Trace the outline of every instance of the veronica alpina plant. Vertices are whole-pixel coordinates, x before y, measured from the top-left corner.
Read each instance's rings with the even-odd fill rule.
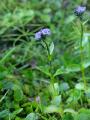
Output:
[[[48,57],[49,65],[51,68],[51,58],[49,46],[46,41],[45,38],[51,35],[51,30],[48,28],[44,28],[35,33],[35,40],[42,41],[45,45],[46,51],[47,49]]]
[[[38,42],[39,41],[43,42],[45,47],[47,51],[48,60],[49,66],[49,70],[50,76],[49,76],[52,84],[54,84],[54,78],[52,72],[52,62],[51,64],[52,60],[52,52],[54,48],[54,45],[52,41],[51,45],[48,44],[45,38],[51,35],[51,30],[48,28],[44,28],[35,33],[35,38]]]
[[[82,44],[84,32],[84,27],[82,19],[83,15],[83,14],[86,10],[86,7],[84,6],[78,6],[75,10],[74,12],[76,13],[74,14],[78,16],[81,28],[81,32],[80,30],[81,34],[80,41],[80,54],[81,62],[81,66],[82,78],[84,82],[84,86],[86,89],[86,83],[85,72],[83,64],[83,48]]]

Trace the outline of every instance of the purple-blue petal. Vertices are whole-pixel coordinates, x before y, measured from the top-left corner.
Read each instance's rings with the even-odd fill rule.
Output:
[[[36,40],[40,40],[42,36],[41,34],[42,34],[40,31],[35,33],[35,38]]]
[[[43,28],[45,29],[41,29],[41,32],[43,36],[47,35],[45,36],[50,35],[51,35],[51,32],[49,28]]]
[[[79,6],[75,9],[75,13],[78,15],[81,15],[82,14],[86,11],[86,7],[84,6]]]
[[[45,37],[51,35],[51,32],[49,28],[46,28],[42,29],[35,33],[35,38],[36,40],[40,40]]]

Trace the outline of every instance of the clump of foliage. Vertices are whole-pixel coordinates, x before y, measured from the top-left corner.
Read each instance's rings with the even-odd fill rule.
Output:
[[[50,0],[52,1],[44,0],[41,1],[37,0],[3,0],[0,4],[0,120],[90,120],[90,71],[90,41],[89,43],[90,36],[90,32],[89,28],[90,24],[89,17],[89,1],[79,0],[74,1],[64,0]]]

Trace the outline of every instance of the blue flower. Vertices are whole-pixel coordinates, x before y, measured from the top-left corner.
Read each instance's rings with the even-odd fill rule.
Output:
[[[42,36],[41,34],[42,34],[40,30],[39,32],[35,33],[35,38],[36,40],[40,40]]]
[[[84,6],[79,6],[74,10],[76,11],[74,11],[77,16],[81,16],[86,10],[86,7]]]
[[[35,33],[35,38],[36,40],[40,40],[45,37],[51,35],[51,32],[49,28],[45,28],[43,29],[42,29],[39,31]]]
[[[45,29],[41,29],[41,32],[43,36],[47,36],[52,34],[51,33],[50,29],[46,28]]]

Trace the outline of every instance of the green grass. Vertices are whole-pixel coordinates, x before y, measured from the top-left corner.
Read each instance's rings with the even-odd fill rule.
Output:
[[[87,1],[87,10],[84,15],[83,19],[84,33],[82,43],[82,52],[80,46],[80,40],[81,32],[80,23],[77,18],[74,14],[74,8],[82,2],[85,2],[82,0],[71,1],[59,0],[41,0],[43,1],[35,0],[4,0],[0,2],[0,120],[90,120],[90,59],[90,31],[89,26],[90,28],[89,13],[89,1]],[[47,54],[46,45],[41,41],[39,42],[35,41],[34,34],[42,28],[46,27],[50,28],[52,34],[45,39],[51,54]],[[84,80],[83,82],[82,70],[84,70]],[[83,64],[83,68],[81,71],[81,64]],[[86,89],[84,82],[86,82]],[[81,54],[83,59],[81,60]]]

